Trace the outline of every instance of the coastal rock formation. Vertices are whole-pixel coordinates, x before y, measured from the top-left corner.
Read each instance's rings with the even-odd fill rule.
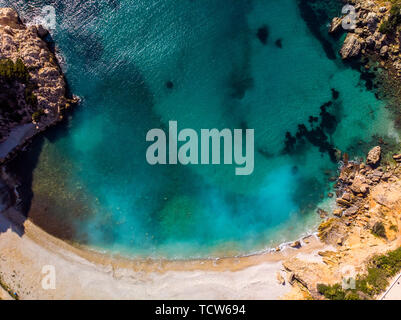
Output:
[[[343,19],[339,17],[334,17],[332,21],[330,26],[329,33],[333,34],[338,32],[341,28],[342,27],[342,23]]]
[[[362,47],[361,43],[359,39],[355,34],[349,33],[346,38],[344,42],[343,46],[340,51],[340,52],[342,59],[347,59],[351,58],[356,57],[360,54]]]
[[[0,8],[0,162],[4,161],[11,153],[37,133],[56,123],[61,120],[64,110],[77,101],[67,97],[65,80],[56,58],[49,48],[46,42],[41,38],[47,36],[47,32],[42,26],[25,26],[19,18],[17,12],[9,8]]]
[[[12,205],[11,192],[7,184],[1,179],[0,180],[0,212],[7,209]]]

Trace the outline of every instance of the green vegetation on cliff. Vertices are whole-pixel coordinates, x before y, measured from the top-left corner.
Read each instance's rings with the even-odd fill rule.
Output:
[[[391,2],[393,2],[392,6],[390,10],[390,15],[388,19],[383,22],[380,26],[379,31],[384,34],[390,35],[395,33],[401,24],[401,1],[399,0],[394,0]]]
[[[384,291],[389,286],[389,280],[397,274],[401,269],[401,247],[382,255],[374,256],[368,264],[367,274],[359,275],[355,280],[355,289],[343,289],[342,285],[337,283],[333,285],[318,284],[317,288],[319,293],[320,293],[330,300],[357,300],[372,299],[376,296]]]

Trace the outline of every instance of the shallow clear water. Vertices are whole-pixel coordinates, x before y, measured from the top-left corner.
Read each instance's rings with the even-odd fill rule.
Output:
[[[57,11],[57,28],[52,35],[63,57],[66,76],[73,92],[83,98],[82,104],[73,114],[66,127],[47,135],[39,153],[29,151],[25,157],[37,160],[32,177],[31,219],[52,233],[93,247],[127,255],[178,258],[217,256],[249,253],[295,239],[312,229],[319,220],[315,208],[331,206],[326,194],[333,191],[328,178],[335,176],[338,165],[324,146],[320,149],[309,142],[301,143],[290,153],[284,153],[286,132],[296,135],[299,123],[310,129],[309,116],[320,118],[322,104],[332,102],[326,109],[335,119],[335,126],[324,128],[328,145],[350,153],[351,157],[362,156],[369,146],[375,143],[371,136],[393,136],[391,123],[383,102],[376,99],[374,93],[367,90],[359,72],[343,64],[336,54],[341,39],[336,41],[326,36],[327,24],[342,9],[337,1],[256,0],[242,1],[203,0],[199,1],[142,0],[86,1],[19,1],[12,4],[28,17],[33,17],[42,4],[53,4]],[[169,120],[177,120],[179,129],[188,128],[255,128],[255,172],[250,176],[234,176],[234,166],[149,166],[146,161],[146,132],[153,128],[167,128]],[[319,20],[311,19],[309,5],[322,5]],[[268,35],[265,45],[257,36],[258,29],[267,26]],[[166,88],[167,81],[173,82],[173,88]]]

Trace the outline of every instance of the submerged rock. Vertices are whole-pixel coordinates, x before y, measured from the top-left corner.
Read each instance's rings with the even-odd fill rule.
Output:
[[[282,39],[277,39],[275,42],[276,47],[281,48],[282,48]]]

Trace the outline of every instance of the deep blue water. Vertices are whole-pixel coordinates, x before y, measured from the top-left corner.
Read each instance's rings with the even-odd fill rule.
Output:
[[[35,16],[42,5],[53,4],[57,13],[57,29],[51,34],[63,59],[63,67],[72,92],[84,99],[66,125],[56,133],[48,134],[40,144],[40,154],[31,150],[25,157],[37,160],[32,177],[31,219],[47,230],[61,237],[97,248],[127,255],[178,258],[217,256],[248,253],[295,239],[313,229],[318,222],[316,207],[329,208],[332,203],[326,195],[333,190],[328,178],[335,175],[339,164],[333,160],[333,147],[349,152],[352,158],[360,156],[374,143],[373,135],[384,137],[396,136],[383,102],[376,99],[373,91],[368,91],[359,71],[343,64],[337,53],[341,39],[333,39],[326,35],[327,23],[342,10],[339,1],[253,0],[191,0],[37,1],[16,1],[12,3],[28,20]],[[150,166],[146,161],[146,132],[153,128],[167,128],[169,120],[177,120],[179,129],[188,128],[250,128],[255,129],[255,172],[249,176],[234,176],[234,166]],[[301,123],[309,132],[292,147],[285,144],[287,131],[294,137]],[[319,139],[318,132],[327,139]],[[310,116],[315,117],[311,125]]]

